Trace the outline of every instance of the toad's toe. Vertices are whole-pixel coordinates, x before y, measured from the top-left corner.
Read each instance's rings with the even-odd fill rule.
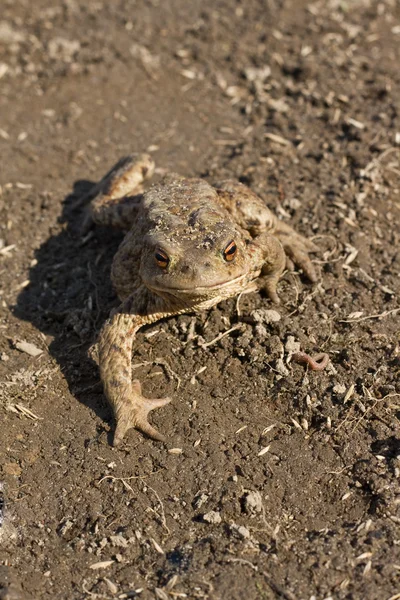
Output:
[[[148,420],[148,415],[150,411],[164,406],[170,402],[171,398],[153,399],[145,398],[141,393],[141,386],[138,380],[132,381],[132,392],[131,397],[120,402],[115,411],[116,427],[113,443],[113,447],[120,445],[125,435],[129,429],[134,428],[144,433],[153,439],[159,441],[165,441],[165,437],[152,426]]]

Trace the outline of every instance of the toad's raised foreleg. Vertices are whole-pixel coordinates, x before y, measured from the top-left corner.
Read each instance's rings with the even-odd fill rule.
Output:
[[[286,263],[286,256],[282,245],[278,238],[268,233],[264,232],[254,238],[252,244],[257,255],[257,261],[261,267],[259,276],[257,280],[257,288],[263,290],[267,295],[271,301],[277,304],[280,302],[277,292],[277,285],[281,276],[284,271]]]

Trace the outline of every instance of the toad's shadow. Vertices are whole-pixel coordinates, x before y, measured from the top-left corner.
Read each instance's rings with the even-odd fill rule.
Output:
[[[121,232],[96,226],[82,235],[82,225],[87,214],[87,202],[81,199],[85,197],[94,184],[88,181],[76,181],[72,192],[64,199],[62,215],[58,218],[62,227],[37,249],[29,275],[30,284],[19,295],[14,311],[16,317],[30,322],[50,339],[49,352],[57,361],[73,396],[90,408],[104,421],[111,421],[111,412],[102,393],[97,367],[88,355],[88,349],[95,340],[102,324],[107,317],[112,306],[119,304],[110,282],[110,270],[113,257],[123,236]]]

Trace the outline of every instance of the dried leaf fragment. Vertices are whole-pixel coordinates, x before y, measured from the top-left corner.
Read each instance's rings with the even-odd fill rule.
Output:
[[[270,445],[267,446],[263,448],[258,452],[257,456],[262,456],[268,452],[270,448]]]
[[[103,561],[95,563],[89,566],[90,569],[95,570],[106,568],[114,564],[114,562],[113,560],[109,560],[107,561]]]

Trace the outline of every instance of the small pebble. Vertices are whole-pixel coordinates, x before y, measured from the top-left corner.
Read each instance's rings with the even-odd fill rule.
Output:
[[[333,388],[333,391],[336,395],[340,395],[345,394],[347,389],[345,385],[338,383],[340,384],[336,384]]]
[[[221,523],[222,519],[220,513],[217,511],[211,511],[203,515],[203,521],[204,521],[210,524],[217,524]]]
[[[20,341],[15,344],[15,347],[20,351],[26,353],[31,356],[36,357],[42,354],[43,352],[42,350],[33,344],[25,341]]]
[[[128,541],[121,535],[112,535],[114,536],[110,536],[110,542],[111,542],[113,546],[118,547],[126,548],[128,545]]]
[[[255,323],[265,324],[269,324],[280,321],[281,316],[276,310],[268,309],[257,309],[251,312],[251,316]]]
[[[262,512],[263,507],[261,495],[258,491],[247,491],[245,495],[243,496],[242,501],[244,510],[250,517],[254,517],[258,513]]]
[[[289,373],[290,373],[288,369],[285,365],[281,357],[275,361],[275,362],[274,368],[280,375],[284,377],[289,375]]]
[[[107,586],[109,590],[113,595],[117,594],[118,590],[118,588],[112,581],[107,578],[104,577],[103,579]]]
[[[232,528],[242,539],[250,539],[251,537],[250,531],[244,526],[237,526],[235,523],[234,525],[233,523]]]
[[[292,354],[300,351],[300,342],[296,341],[294,336],[288,336],[288,337],[285,344],[285,348],[286,352]]]
[[[194,508],[198,510],[208,499],[209,497],[208,495],[204,493],[199,493],[194,499],[193,504]]]

